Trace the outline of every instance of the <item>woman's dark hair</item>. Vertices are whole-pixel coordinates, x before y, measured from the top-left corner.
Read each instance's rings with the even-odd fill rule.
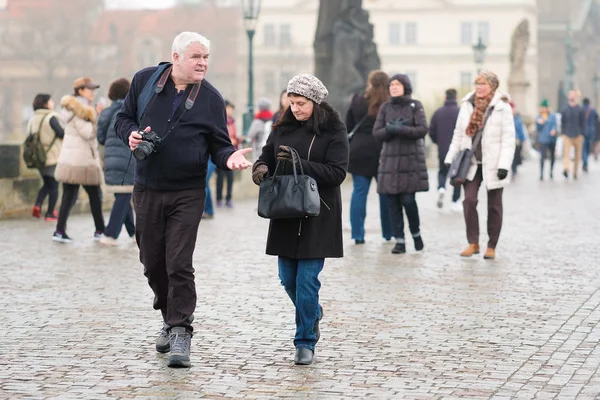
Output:
[[[310,119],[310,125],[315,133],[320,134],[320,130],[319,128],[321,121],[324,117],[323,115],[324,111],[320,105],[311,100],[308,101],[313,102],[313,111]],[[299,122],[293,114],[290,106],[285,111],[280,113],[278,120],[273,124],[273,128],[276,128],[286,123],[286,122],[299,123]]]
[[[226,107],[230,106],[233,109],[235,109],[235,107],[233,103],[228,100],[225,100],[225,105]]]
[[[365,93],[365,97],[368,103],[368,115],[373,117],[377,116],[380,106],[389,99],[389,95],[388,84],[389,78],[387,74],[380,70],[375,70],[370,72],[368,79],[368,84]]]
[[[282,95],[287,93],[287,89],[285,89],[280,93],[279,100],[279,110],[281,115],[281,111],[283,111],[283,105],[281,101],[281,99]]]
[[[41,93],[36,95],[33,101],[33,108],[34,112],[35,110],[47,108],[47,104],[50,100],[51,99],[51,95],[49,94]]]
[[[111,83],[108,92],[108,98],[113,101],[118,100],[124,99],[129,91],[130,85],[129,79],[121,78]]]

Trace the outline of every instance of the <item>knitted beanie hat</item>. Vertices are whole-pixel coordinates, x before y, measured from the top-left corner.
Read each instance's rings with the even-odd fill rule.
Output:
[[[293,77],[289,82],[287,88],[287,94],[294,94],[304,96],[319,105],[328,94],[328,90],[320,80],[314,76],[309,74],[302,74]]]

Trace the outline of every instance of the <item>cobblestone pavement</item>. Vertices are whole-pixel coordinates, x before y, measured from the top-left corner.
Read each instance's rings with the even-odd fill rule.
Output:
[[[124,235],[118,248],[107,248],[92,240],[93,224],[90,215],[73,216],[67,232],[77,240],[72,246],[51,243],[52,226],[39,220],[0,221],[1,321],[4,335],[0,341],[0,398],[102,399],[106,398],[173,399],[278,398],[311,399],[363,398],[451,399],[456,398],[589,399],[600,398],[600,325],[599,164],[592,165],[590,174],[576,182],[559,179],[539,183],[535,162],[524,165],[522,174],[505,193],[505,221],[496,260],[462,259],[457,255],[466,243],[462,215],[435,209],[435,191],[418,195],[426,251],[417,255],[409,241],[407,255],[390,255],[391,245],[379,237],[376,196],[370,197],[367,245],[355,246],[346,227],[346,258],[327,261],[323,275],[322,301],[325,312],[315,365],[304,367],[293,366],[293,309],[278,281],[275,258],[263,255],[268,223],[255,215],[255,201],[237,203],[234,210],[219,210],[216,219],[202,222],[195,256],[198,300],[190,370],[168,370],[165,356],[154,352],[154,340],[160,326],[160,314],[151,309],[152,297],[137,259],[137,249]],[[344,197],[348,204],[351,186],[344,187]],[[485,193],[479,208],[485,209]]]

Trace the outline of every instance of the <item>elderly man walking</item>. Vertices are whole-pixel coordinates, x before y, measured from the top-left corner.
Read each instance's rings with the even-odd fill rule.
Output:
[[[195,32],[182,32],[174,40],[172,47],[172,63],[165,63],[139,71],[134,77],[129,91],[115,124],[117,134],[132,150],[137,160],[133,196],[137,222],[136,237],[145,274],[154,293],[154,309],[161,311],[164,324],[156,345],[157,352],[169,352],[168,367],[189,367],[193,316],[197,301],[192,261],[199,225],[204,209],[207,168],[209,156],[219,169],[226,170],[244,169],[253,165],[243,157],[252,149],[235,150],[229,138],[224,101],[217,89],[204,79],[207,72],[210,46],[209,40]]]

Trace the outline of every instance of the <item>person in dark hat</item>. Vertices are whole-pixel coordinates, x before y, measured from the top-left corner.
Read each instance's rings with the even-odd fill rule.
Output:
[[[323,310],[319,303],[319,291],[321,284],[318,277],[324,266],[325,258],[343,258],[342,217],[342,206],[340,186],[345,181],[349,154],[346,128],[338,112],[323,100],[329,94],[322,82],[314,76],[306,74],[293,77],[288,84],[287,91],[290,105],[275,124],[258,160],[254,163],[252,178],[257,186],[269,175],[274,173],[279,162],[279,174],[292,174],[291,150],[295,149],[299,155],[302,168],[305,174],[316,180],[321,201],[320,216],[307,218],[272,219],[270,223],[266,254],[278,256],[279,276],[281,282],[295,307],[296,332],[294,342],[296,349],[294,362],[298,365],[312,364],[316,344],[320,337],[319,322],[323,316]]]
[[[428,130],[425,113],[422,105],[419,101],[412,98],[412,86],[408,76],[400,73],[391,77],[389,81],[389,91],[391,99],[381,105],[373,130],[373,136],[383,144],[380,158],[378,174],[378,193],[386,195],[392,223],[392,231],[396,241],[392,254],[406,253],[403,209],[406,214],[416,250],[421,251],[424,247],[420,227],[420,221],[416,197],[416,192],[429,191],[429,185],[424,140]]]

